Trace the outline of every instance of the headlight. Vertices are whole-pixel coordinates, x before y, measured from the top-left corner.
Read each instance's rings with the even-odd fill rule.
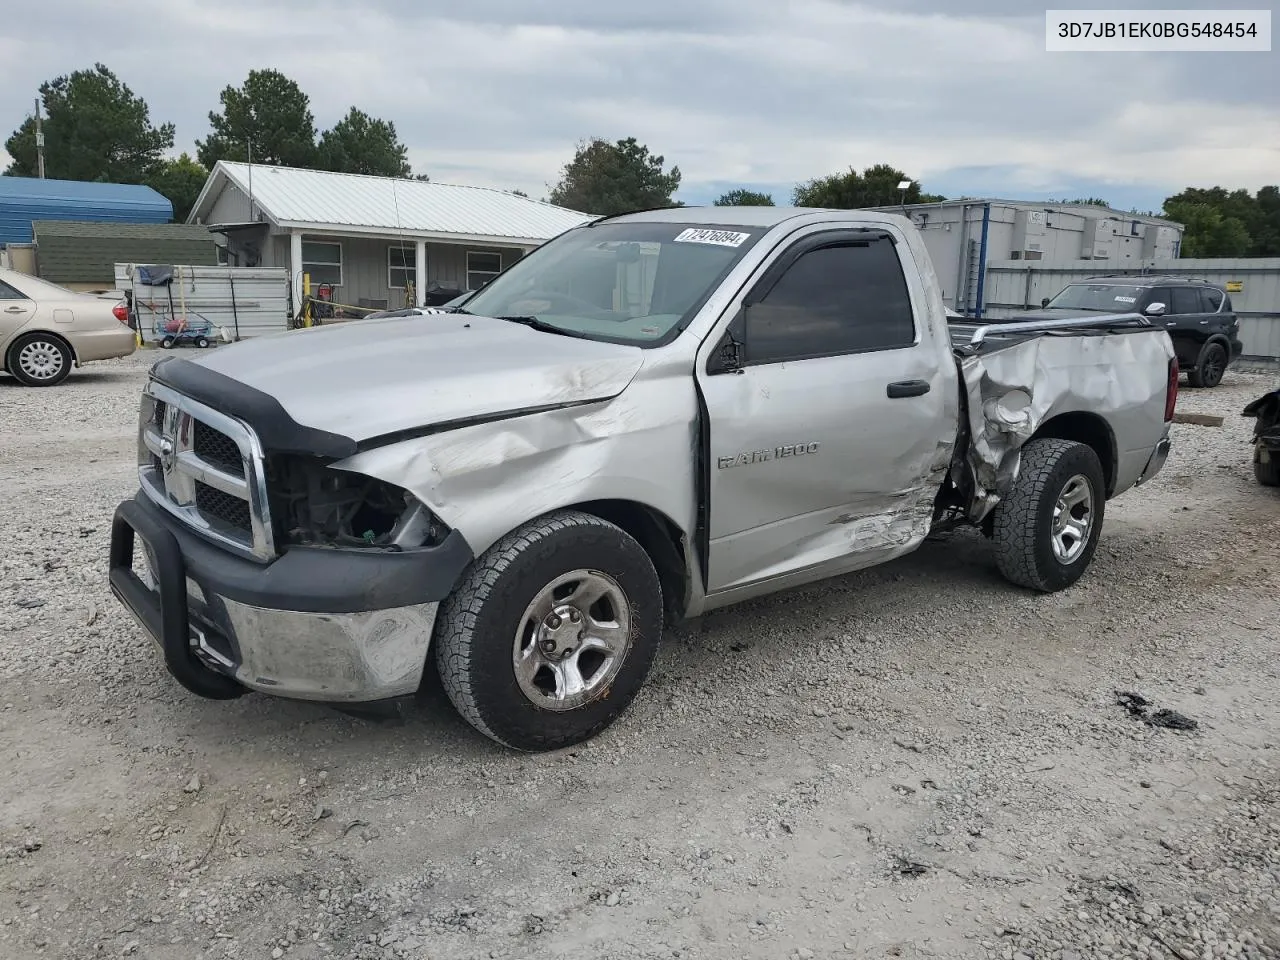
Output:
[[[447,534],[449,529],[407,490],[378,479],[334,468],[319,459],[292,456],[271,458],[267,482],[273,499],[273,516],[279,517],[280,534],[285,544],[353,548],[404,550],[438,544]]]

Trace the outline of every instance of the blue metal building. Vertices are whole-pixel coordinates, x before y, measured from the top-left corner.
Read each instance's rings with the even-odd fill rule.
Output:
[[[28,244],[33,241],[32,220],[111,222],[143,224],[162,224],[172,221],[173,213],[171,202],[149,186],[0,176],[0,244]]]

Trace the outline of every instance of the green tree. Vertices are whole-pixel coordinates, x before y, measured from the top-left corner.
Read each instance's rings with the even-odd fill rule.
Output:
[[[550,190],[550,203],[585,213],[608,216],[641,209],[680,205],[672,202],[672,196],[679,186],[682,176],[677,166],[664,173],[664,156],[650,154],[649,148],[630,137],[612,144],[598,137],[579,144],[573,159],[563,167],[560,182]]]
[[[1255,195],[1243,189],[1229,191],[1223,187],[1188,188],[1166,200],[1163,208],[1167,217],[1185,224],[1187,228],[1183,243],[1183,256],[1280,256],[1280,186],[1263,186]],[[1244,251],[1239,253],[1241,229],[1249,238]],[[1188,254],[1188,243],[1193,250],[1231,251]]]
[[[775,206],[771,195],[743,188],[739,188],[724,193],[714,202],[714,206]]]
[[[906,191],[899,190],[898,183],[909,179],[905,173],[887,164],[878,164],[866,168],[860,175],[852,166],[847,173],[834,174],[805,182],[795,188],[793,199],[795,206],[847,209],[888,206],[903,203],[907,204],[938,202],[946,199],[940,195],[923,193],[918,182],[912,179]]]
[[[227,86],[220,94],[221,112],[210,112],[208,116],[212,131],[207,139],[196,142],[198,160],[210,170],[218,160],[244,161],[251,158],[254,163],[311,168],[314,164],[316,151],[314,119],[309,107],[309,99],[296,83],[275,69],[250,70],[242,87]]]
[[[40,85],[44,119],[46,177],[59,179],[140,184],[160,164],[163,151],[172,147],[174,140],[174,124],[151,125],[147,103],[100,62],[91,69],[76,71]],[[12,160],[5,173],[16,176],[38,176],[38,166],[34,116],[25,120],[4,144]]]
[[[1236,217],[1224,216],[1221,210],[1211,204],[1187,200],[1175,200],[1171,198],[1165,202],[1164,213],[1166,218],[1184,225],[1185,229],[1181,245],[1180,256],[1189,258],[1238,257],[1247,256],[1251,247],[1251,239],[1243,222]]]
[[[393,123],[372,117],[353,106],[345,117],[321,135],[317,148],[317,164],[319,168],[331,171],[407,178],[411,173],[405,145],[399,140]]]
[[[1049,200],[1048,203],[1068,205],[1111,207],[1106,200],[1098,198],[1085,198],[1067,199],[1065,198],[1060,200]]]
[[[176,159],[164,159],[147,179],[145,183],[170,200],[173,207],[173,217],[176,222],[185,222],[208,177],[208,171],[184,152]]]
[[[512,194],[524,198],[528,198],[528,194],[520,189],[514,189],[509,192]]]

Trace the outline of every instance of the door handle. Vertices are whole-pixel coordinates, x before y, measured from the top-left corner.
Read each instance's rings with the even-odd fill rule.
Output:
[[[930,382],[923,380],[908,380],[889,384],[887,388],[887,396],[892,399],[922,396],[928,393],[931,388]]]
[[[16,306],[11,306],[5,309],[5,313],[22,313],[26,312],[25,308]]]

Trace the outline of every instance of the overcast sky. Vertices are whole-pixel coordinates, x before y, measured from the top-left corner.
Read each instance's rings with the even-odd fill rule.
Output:
[[[23,120],[42,81],[101,60],[150,103],[153,122],[175,122],[178,150],[192,150],[224,85],[241,83],[250,68],[274,67],[297,81],[309,95],[318,129],[332,124],[353,105],[394,122],[416,169],[442,181],[520,189],[541,198],[582,137],[636,137],[684,173],[678,199],[700,204],[737,185],[766,190],[785,203],[795,182],[849,167],[891,162],[939,194],[1031,198],[1100,196],[1124,208],[1158,209],[1163,198],[1187,185],[1255,188],[1280,178],[1280,54],[1051,54],[1044,51],[1044,7],[1018,0],[900,0],[876,6],[838,0],[283,0],[40,0],[5,18],[0,50],[0,140]]]

